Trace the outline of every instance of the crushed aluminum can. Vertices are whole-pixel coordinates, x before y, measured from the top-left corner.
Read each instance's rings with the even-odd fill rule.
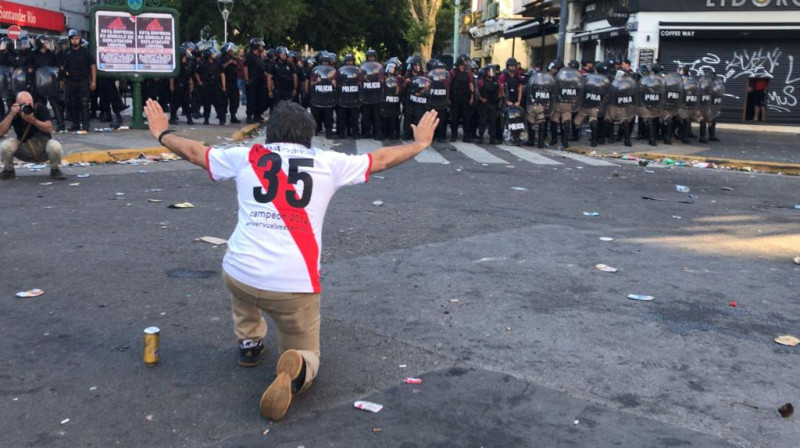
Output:
[[[404,380],[404,383],[409,384],[415,385],[422,384],[422,379],[414,378],[408,378]]]
[[[649,295],[648,295],[629,294],[627,297],[632,300],[645,301],[650,301],[654,300],[654,297]]]
[[[596,264],[594,267],[598,270],[605,272],[614,273],[618,272],[618,269],[607,265],[605,264]]]
[[[42,289],[35,288],[27,291],[21,291],[16,293],[16,296],[22,298],[28,298],[37,297],[45,293]]]
[[[676,191],[679,192],[684,193],[688,193],[690,192],[690,188],[686,186],[680,185],[676,185]]]
[[[592,217],[596,217],[600,215],[598,212],[583,212],[583,215],[586,216]]]
[[[378,413],[383,407],[383,405],[366,401],[354,401],[354,407],[358,409],[374,413]]]

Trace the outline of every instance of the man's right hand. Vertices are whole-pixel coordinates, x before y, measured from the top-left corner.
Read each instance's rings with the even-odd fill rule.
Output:
[[[11,106],[10,114],[13,116],[16,116],[20,114],[21,112],[21,108],[20,104],[16,104],[16,103]]]
[[[413,131],[414,137],[416,143],[424,144],[424,147],[428,147],[432,142],[436,129],[440,121],[438,114],[435,110],[430,110],[423,115],[418,124],[410,124]]]

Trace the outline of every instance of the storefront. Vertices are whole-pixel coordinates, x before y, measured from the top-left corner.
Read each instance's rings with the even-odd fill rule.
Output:
[[[701,73],[712,69],[725,80],[726,92],[720,120],[726,122],[751,121],[754,117],[753,86],[766,86],[766,123],[800,125],[800,6],[800,0],[671,0],[667,2],[638,2],[636,14],[631,19],[637,32],[631,31],[632,58],[636,67],[648,62],[639,57],[647,51],[669,71],[676,70],[681,66],[688,66],[692,73]]]
[[[626,16],[625,20],[619,22],[609,21],[609,17],[613,17],[617,10],[628,13],[633,6],[629,0],[597,0],[575,2],[578,17],[583,25],[581,30],[575,32],[570,36],[570,40],[573,45],[572,55],[579,60],[613,60],[618,61],[629,59],[629,43],[631,38]]]
[[[0,1],[0,33],[7,34],[9,26],[15,25],[22,28],[22,34],[26,33],[33,36],[40,34],[57,35],[63,34],[65,29],[65,18],[64,14],[22,4],[6,1]]]

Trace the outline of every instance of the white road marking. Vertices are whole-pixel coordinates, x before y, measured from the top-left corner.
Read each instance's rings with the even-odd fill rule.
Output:
[[[384,145],[379,141],[371,139],[357,139],[356,144],[357,154],[364,154],[372,152],[382,147]]]
[[[571,159],[576,160],[591,166],[617,166],[619,165],[609,162],[605,161],[601,159],[565,151],[560,151],[558,152],[553,152],[553,156],[562,156]]]
[[[450,143],[460,152],[469,158],[479,163],[494,164],[503,164],[507,166],[508,162],[500,158],[495,156],[488,151],[474,144],[459,142]]]
[[[503,145],[496,146],[501,149],[509,152],[513,155],[523,160],[539,165],[563,165],[559,162],[546,157],[536,152],[515,146]]]

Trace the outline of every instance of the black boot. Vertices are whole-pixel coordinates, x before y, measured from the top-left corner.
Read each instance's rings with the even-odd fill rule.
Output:
[[[716,137],[716,120],[715,120],[711,122],[710,122],[708,126],[709,141],[716,142],[720,142],[720,139]]]
[[[537,147],[541,149],[545,147],[544,140],[545,132],[547,127],[545,122],[543,121],[538,124],[538,130]]]
[[[699,135],[700,133],[699,139],[699,143],[708,143],[707,135],[707,123],[708,122],[704,121],[700,123],[700,130]]]
[[[565,122],[562,122],[561,127],[561,143],[563,148],[569,148],[569,137],[571,129],[571,124],[570,120]]]
[[[641,117],[637,120],[637,140],[642,140],[646,137],[648,136],[648,131],[647,122],[644,118],[643,120]]]
[[[597,124],[598,136],[596,141],[598,145],[602,145],[606,144],[607,121],[603,119],[604,120],[598,120]]]
[[[532,123],[526,122],[527,132],[528,134],[526,142],[525,141],[524,146],[531,146],[531,147],[536,145],[535,138],[536,133],[535,130],[534,126]]]
[[[668,145],[672,145],[672,136],[674,131],[673,126],[673,118],[668,118],[663,121],[662,126],[663,138],[664,144]]]
[[[622,122],[620,126],[623,132],[624,142],[624,146],[631,147],[632,145],[631,138],[632,124],[630,121],[627,120]]]
[[[596,121],[590,121],[591,138],[590,142],[590,146],[592,147],[596,147],[598,146],[599,130],[598,122]]]
[[[648,137],[648,142],[650,146],[657,146],[657,140],[656,142],[657,137],[656,126],[655,118],[651,118],[646,121]]]
[[[558,143],[558,130],[560,126],[560,124],[553,121],[551,121],[550,124],[550,131],[549,146],[552,147],[556,146]]]
[[[475,141],[475,142],[479,144],[483,144],[484,142],[484,135],[486,131],[486,128],[484,127],[479,127],[478,131],[478,135]]]

